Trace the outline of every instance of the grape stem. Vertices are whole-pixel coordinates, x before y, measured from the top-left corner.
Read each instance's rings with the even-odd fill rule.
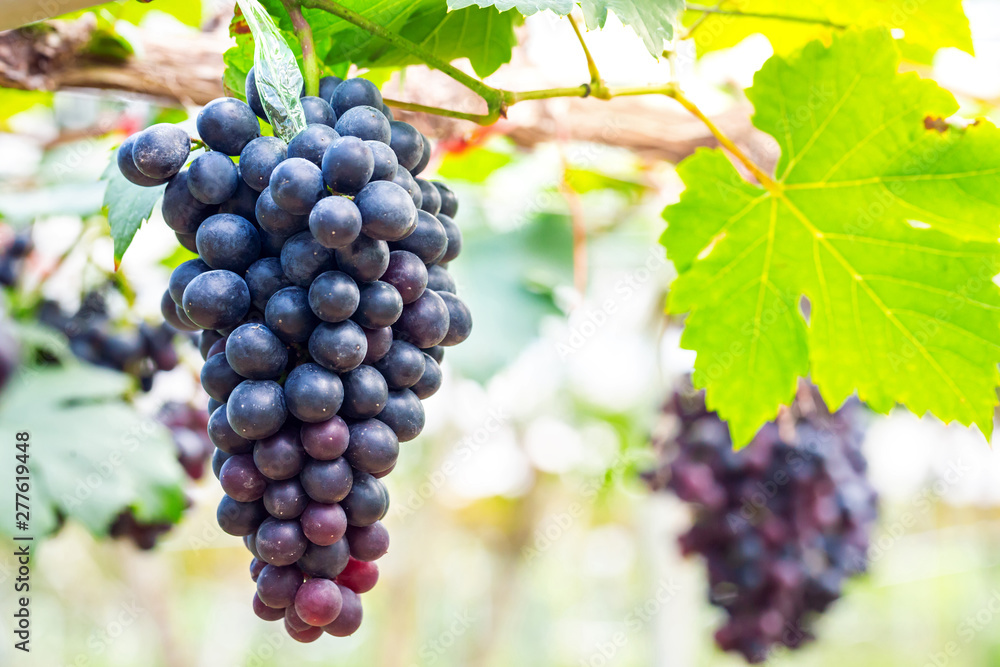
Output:
[[[602,99],[609,99],[606,87],[600,74],[595,61],[584,39],[583,35],[575,18],[572,13],[567,15],[569,21],[580,44],[586,59],[589,73],[591,78],[590,85],[590,95]]]
[[[290,18],[301,47],[303,56],[303,71],[306,96],[319,96],[319,64],[316,52],[311,26],[305,18],[302,13],[300,4],[295,0],[281,0]]]
[[[713,14],[740,17],[793,22],[820,25],[837,29],[848,29],[847,25],[836,23],[826,19],[811,17],[759,12],[750,12],[733,9],[724,9],[717,5],[711,6],[687,3],[686,7],[687,11],[700,12],[704,15]]]

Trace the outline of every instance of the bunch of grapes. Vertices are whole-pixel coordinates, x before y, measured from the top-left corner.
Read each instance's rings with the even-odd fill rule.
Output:
[[[748,447],[733,452],[727,425],[705,407],[703,393],[678,391],[663,409],[673,434],[660,441],[662,465],[647,476],[654,488],[667,488],[697,509],[693,527],[679,539],[684,554],[700,553],[707,561],[711,603],[725,609],[729,619],[716,633],[716,642],[723,650],[740,652],[751,664],[764,661],[776,644],[795,649],[813,637],[810,629],[814,618],[841,595],[844,579],[865,571],[870,534],[877,515],[877,497],[866,476],[866,462],[861,451],[863,408],[854,401],[830,415],[815,390],[804,386],[790,412],[762,428]]]
[[[400,443],[416,438],[425,424],[421,401],[440,388],[443,347],[461,343],[471,332],[471,316],[446,268],[461,250],[461,233],[453,220],[459,203],[448,186],[416,178],[430,161],[431,145],[413,126],[393,119],[376,86],[363,79],[323,78],[319,97],[300,98],[308,126],[288,143],[261,134],[259,121],[266,119],[252,70],[246,88],[248,103],[227,97],[207,104],[197,118],[198,134],[209,150],[188,163],[192,139],[179,127],[161,123],[127,139],[118,151],[118,165],[126,178],[141,186],[166,183],[162,215],[181,243],[200,255],[175,269],[161,303],[165,319],[176,328],[201,331],[202,383],[210,398],[208,432],[217,449],[212,464],[226,494],[216,513],[223,531],[242,538],[254,557],[250,570],[258,588],[252,606],[263,620],[282,620],[291,637],[309,643],[324,633],[347,637],[361,625],[360,595],[374,587],[379,573],[374,561],[387,552],[390,538],[381,521],[388,509],[388,493],[381,480],[396,464]]]

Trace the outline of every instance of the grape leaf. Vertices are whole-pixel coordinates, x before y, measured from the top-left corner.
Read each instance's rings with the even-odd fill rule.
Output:
[[[165,185],[146,187],[136,185],[127,180],[118,170],[116,161],[112,160],[102,177],[107,183],[103,204],[106,209],[114,245],[115,266],[118,267],[124,254],[142,223],[148,220],[156,203],[162,196]]]
[[[70,361],[64,366],[23,369],[16,382],[5,391],[0,413],[0,429],[9,434],[27,430],[31,433],[28,464],[31,470],[31,526],[33,535],[45,535],[57,530],[61,517],[76,519],[95,535],[104,535],[119,513],[129,507],[141,522],[177,522],[184,508],[183,473],[175,457],[175,449],[170,434],[160,423],[144,418],[120,398],[133,383],[127,375]],[[1,534],[13,535],[13,493],[0,527]],[[5,466],[6,486],[13,489],[13,466]]]
[[[1000,291],[991,280],[1000,270],[997,222],[1000,218],[1000,132],[985,120],[963,129],[941,122],[959,109],[952,95],[914,73],[897,74],[900,56],[887,31],[877,30],[835,36],[829,48],[815,41],[794,57],[772,57],[757,74],[747,95],[755,107],[754,126],[776,138],[781,150],[774,181],[761,186],[746,183],[719,150],[701,150],[677,167],[687,187],[679,202],[663,211],[668,227],[661,238],[678,272],[667,306],[674,313],[689,312],[681,345],[697,352],[695,385],[706,388],[708,405],[730,423],[736,445],[746,444],[760,425],[793,400],[797,377],[809,374],[832,409],[853,393],[882,413],[900,402],[919,415],[929,411],[943,420],[977,425],[984,434],[991,434],[1000,356]],[[799,310],[802,295],[809,301],[808,323]]]
[[[610,10],[626,25],[630,26],[642,40],[651,54],[658,58],[674,35],[674,23],[685,8],[684,0],[580,0],[587,26],[591,30],[603,28]],[[502,12],[514,8],[525,16],[549,9],[560,16],[569,15],[576,3],[569,0],[448,0],[448,7],[453,10],[475,6],[484,7],[495,7]]]
[[[973,47],[968,20],[963,11],[961,0],[924,0],[917,4],[909,0],[886,0],[879,2],[868,0],[840,0],[834,3],[823,0],[742,0],[738,3],[724,2],[720,8],[743,12],[795,17],[844,26],[863,28],[885,27],[904,31],[908,59],[929,62],[931,55],[940,48],[951,46],[972,53]],[[703,18],[703,22],[692,35],[698,49],[702,53],[731,47],[756,32],[765,35],[777,53],[786,54],[817,38],[827,39],[837,28],[817,23],[717,14],[706,15],[690,9],[683,18],[686,25]]]

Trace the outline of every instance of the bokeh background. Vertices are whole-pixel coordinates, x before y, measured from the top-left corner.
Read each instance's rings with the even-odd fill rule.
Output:
[[[11,648],[12,558],[0,555],[0,665],[154,667],[319,665],[409,667],[538,665],[563,667],[739,665],[739,659],[717,652],[711,636],[722,615],[708,604],[703,563],[680,558],[674,539],[691,521],[687,509],[670,496],[650,494],[637,474],[654,464],[649,442],[662,403],[694,359],[677,345],[681,323],[666,320],[662,306],[673,272],[656,240],[664,225],[659,213],[681,190],[672,162],[707,140],[667,99],[603,106],[603,102],[554,100],[512,109],[510,120],[487,130],[415,117],[421,128],[440,139],[430,170],[459,191],[466,250],[452,268],[475,317],[473,337],[446,355],[444,388],[426,403],[427,429],[403,448],[398,469],[387,480],[393,503],[386,521],[393,540],[377,587],[365,596],[365,622],[355,636],[300,645],[252,614],[248,554],[240,542],[217,529],[214,511],[222,493],[211,473],[185,487],[191,506],[151,552],[123,540],[98,539],[73,519],[37,547],[32,576],[33,652],[27,657]],[[979,433],[902,413],[872,418],[865,447],[883,508],[868,575],[850,583],[846,596],[817,623],[818,641],[798,652],[775,654],[771,664],[805,666],[1000,665],[1000,460]],[[116,275],[100,177],[122,137],[155,121],[193,123],[198,106],[92,89],[48,94],[1,89],[0,94],[0,237],[29,230],[35,246],[20,284],[5,296],[19,327],[32,324],[19,314],[41,295],[74,312],[86,291],[111,283],[109,306],[116,325],[159,321],[159,299],[172,267],[188,258],[158,216],[142,227]],[[695,100],[762,156],[769,147],[747,127],[749,108],[741,93],[771,50],[762,37],[696,60],[683,50],[670,62],[655,63],[632,34],[611,19],[607,30],[586,36],[606,80],[620,86],[677,78]],[[925,71],[959,96],[965,115],[1000,119],[1000,6],[990,0],[966,0],[977,56],[943,49]],[[540,14],[525,21],[515,62],[491,80],[514,89],[584,80],[587,72],[567,21]],[[201,30],[225,39],[224,9],[207,2],[191,11],[110,10],[99,18],[126,43],[137,30],[186,37]],[[168,400],[204,406],[197,347],[184,342],[179,368],[156,376],[152,391],[132,393],[129,403],[139,415],[153,415]],[[386,95],[403,99],[417,87],[448,101],[454,91],[419,67],[383,82]],[[0,396],[0,432],[9,434],[30,419],[73,420],[37,399],[38,411],[11,415]],[[70,423],[57,456],[68,457],[81,428],[94,429],[94,422]],[[0,460],[3,488],[11,488],[11,457]],[[12,543],[0,537],[0,554],[10,554]]]

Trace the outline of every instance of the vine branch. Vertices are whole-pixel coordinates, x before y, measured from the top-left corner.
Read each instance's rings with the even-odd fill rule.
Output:
[[[306,94],[310,96],[319,96],[319,66],[311,26],[303,15],[299,3],[294,0],[281,0],[290,18],[302,49],[303,59],[303,71]]]
[[[576,20],[571,13],[567,17],[581,46],[586,59],[591,79],[590,84],[591,89],[590,94],[601,99],[609,99],[607,96],[607,91],[599,71]]]
[[[711,6],[687,3],[686,9],[690,11],[701,12],[705,15],[712,14],[734,16],[744,18],[752,18],[785,21],[821,25],[837,29],[846,29],[850,26],[833,22],[826,19],[810,17],[761,12],[751,12],[734,9],[723,9],[719,5]]]

